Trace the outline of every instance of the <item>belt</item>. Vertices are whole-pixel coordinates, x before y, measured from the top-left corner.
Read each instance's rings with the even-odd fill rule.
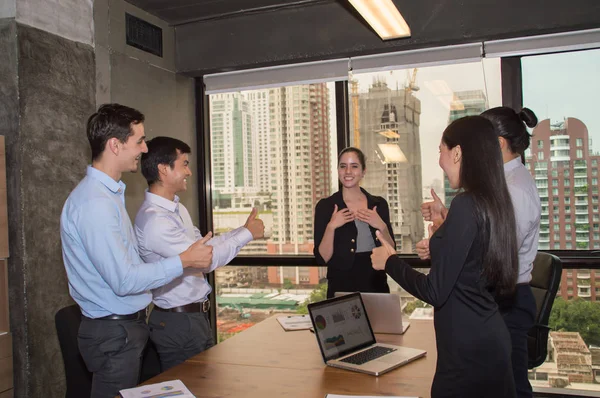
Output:
[[[145,319],[147,314],[145,308],[133,314],[122,315],[114,314],[113,314],[103,317],[97,318],[93,318],[96,320],[134,320]]]
[[[186,305],[171,308],[167,309],[162,308],[155,305],[154,308],[155,310],[163,312],[188,313],[193,313],[200,312],[207,313],[210,309],[210,300],[206,300],[202,302],[191,303]]]

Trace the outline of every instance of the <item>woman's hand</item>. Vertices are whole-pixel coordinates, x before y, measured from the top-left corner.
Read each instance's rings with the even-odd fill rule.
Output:
[[[334,229],[336,229],[351,221],[353,221],[355,218],[354,214],[347,208],[338,211],[338,206],[334,204],[334,210],[329,223],[328,226]]]
[[[371,256],[372,265],[375,270],[384,270],[387,261],[390,256],[396,255],[396,251],[383,237],[379,230],[375,232],[382,246],[373,249]]]
[[[418,255],[418,256],[421,260],[425,260],[430,259],[429,240],[430,239],[423,239],[416,244],[416,251]]]
[[[377,207],[375,205],[373,209],[359,209],[356,215],[356,218],[368,224],[372,227],[379,230],[386,230],[387,226],[376,211]]]

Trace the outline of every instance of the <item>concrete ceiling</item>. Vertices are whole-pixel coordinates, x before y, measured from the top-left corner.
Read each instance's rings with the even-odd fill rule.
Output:
[[[174,26],[193,22],[213,20],[246,14],[255,13],[263,13],[289,7],[304,7],[308,5],[326,2],[331,2],[336,0],[127,0],[128,2]]]

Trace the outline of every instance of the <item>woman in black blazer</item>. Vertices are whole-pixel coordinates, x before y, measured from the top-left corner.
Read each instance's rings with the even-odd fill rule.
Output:
[[[365,174],[365,156],[359,149],[350,147],[343,150],[338,156],[338,175],[342,188],[330,197],[320,200],[315,209],[314,252],[317,263],[327,266],[328,291],[326,296],[331,299],[337,291],[352,292],[356,291],[389,293],[385,271],[375,271],[372,267],[370,256],[373,248],[382,245],[376,235],[377,230],[382,231],[382,236],[391,246],[396,247],[390,222],[388,204],[384,198],[371,195],[358,185]]]
[[[516,394],[511,362],[511,337],[496,303],[495,297],[512,297],[516,287],[518,263],[514,211],[504,175],[503,161],[497,136],[491,123],[481,116],[469,116],[455,121],[447,127],[442,136],[439,164],[447,176],[451,188],[464,190],[454,198],[445,220],[430,238],[431,269],[428,275],[419,272],[398,257],[394,248],[385,245],[372,251],[372,261],[375,269],[384,270],[409,293],[433,306],[437,353],[437,366],[431,389],[431,398],[462,398],[466,397],[511,398]]]

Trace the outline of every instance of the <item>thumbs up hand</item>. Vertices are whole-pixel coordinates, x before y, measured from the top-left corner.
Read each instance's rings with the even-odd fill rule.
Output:
[[[212,237],[212,232],[208,232],[203,238],[197,241],[188,248],[188,249],[179,255],[184,268],[190,267],[194,268],[205,269],[209,268],[212,262],[213,251],[213,247],[206,244]]]
[[[437,224],[441,224],[446,217],[448,211],[437,194],[434,189],[431,189],[431,194],[434,200],[429,202],[426,202],[421,205],[421,212],[425,221],[433,221],[437,223]]]
[[[265,229],[263,221],[257,217],[258,215],[258,210],[255,208],[253,208],[244,226],[246,228],[250,231],[254,239],[260,239],[264,237],[264,229]]]
[[[396,250],[384,239],[382,233],[377,229],[376,234],[379,239],[381,246],[373,249],[371,256],[372,265],[375,270],[385,270],[385,265],[389,257],[396,254]]]

